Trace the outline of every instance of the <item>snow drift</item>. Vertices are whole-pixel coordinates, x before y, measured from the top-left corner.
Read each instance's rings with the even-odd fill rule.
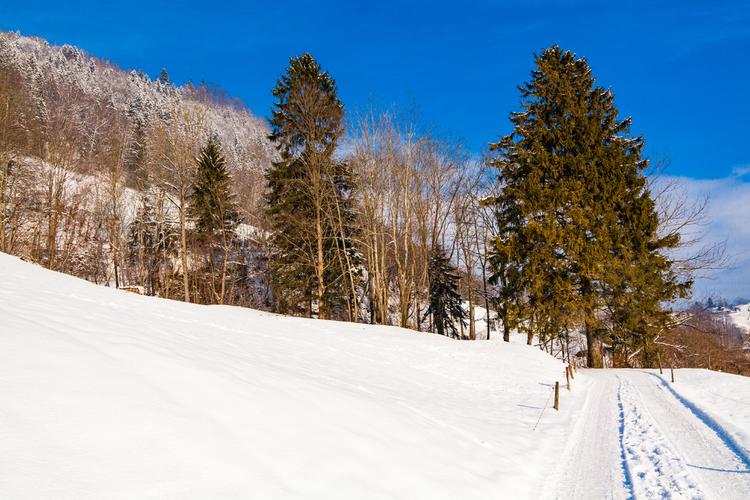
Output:
[[[518,498],[538,496],[544,479],[563,450],[572,412],[550,410],[551,385],[563,375],[563,364],[532,347],[496,342],[462,342],[396,328],[290,318],[243,308],[193,305],[138,295],[98,286],[0,254],[0,496],[8,498],[360,498]],[[571,405],[584,393],[563,394],[563,405]]]

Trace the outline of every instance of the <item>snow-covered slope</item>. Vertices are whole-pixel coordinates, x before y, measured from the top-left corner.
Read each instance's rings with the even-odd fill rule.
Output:
[[[141,498],[360,498],[535,498],[563,449],[575,407],[581,407],[586,377],[576,378],[579,389],[562,395],[562,412],[551,411],[551,385],[563,375],[563,365],[535,348],[497,342],[465,342],[393,328],[291,318],[240,308],[192,305],[113,290],[37,267],[0,253],[0,498],[33,498]]]
[[[738,327],[747,334],[750,334],[750,304],[743,304],[735,307],[730,311],[726,314],[734,325]]]

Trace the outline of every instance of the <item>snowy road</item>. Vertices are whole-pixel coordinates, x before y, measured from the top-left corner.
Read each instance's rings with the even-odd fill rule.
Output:
[[[637,370],[585,371],[590,386],[586,400],[576,416],[577,422],[569,438],[564,455],[544,496],[548,498],[572,499],[591,498],[700,498],[728,500],[750,498],[750,459],[746,449],[739,445],[731,433],[713,419],[701,408],[680,394],[680,383],[673,385],[655,373]]]

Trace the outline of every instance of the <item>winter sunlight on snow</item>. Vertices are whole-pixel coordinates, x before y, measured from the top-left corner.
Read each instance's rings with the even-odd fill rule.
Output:
[[[224,500],[455,500],[750,499],[750,159],[747,148],[750,6],[745,2],[564,2],[285,2],[281,3],[9,2],[0,3],[0,500]]]

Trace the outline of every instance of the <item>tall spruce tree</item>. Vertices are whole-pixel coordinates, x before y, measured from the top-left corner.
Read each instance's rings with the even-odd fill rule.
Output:
[[[601,341],[611,342],[615,331],[630,344],[636,335],[635,323],[646,337],[653,337],[657,322],[667,315],[662,304],[685,292],[690,284],[679,282],[664,251],[677,245],[678,236],[658,237],[659,220],[643,173],[649,162],[642,157],[643,138],[629,136],[630,119],[619,119],[612,92],[597,85],[586,60],[554,46],[537,55],[531,81],[521,86],[521,111],[511,114],[514,131],[490,147],[499,155],[490,163],[499,169],[502,190],[494,201],[501,231],[492,256],[496,275],[504,278],[509,289],[498,298],[505,310],[513,311],[512,323],[526,329],[530,339],[537,334],[542,343],[568,329],[583,328],[587,336],[589,366],[602,367]],[[623,336],[623,329],[615,326],[613,307],[627,315],[630,330]],[[648,288],[648,298],[638,292]]]
[[[354,187],[352,171],[349,165],[334,158],[334,153],[343,132],[343,105],[337,96],[336,83],[309,53],[292,58],[286,72],[281,76],[273,90],[276,101],[270,121],[272,129],[271,137],[279,150],[280,158],[268,172],[267,214],[271,228],[274,256],[270,267],[271,281],[277,309],[287,312],[303,312],[312,317],[315,303],[319,319],[333,314],[330,310],[351,293],[346,291],[348,282],[353,282],[354,256],[353,234],[355,215],[351,193]]]
[[[460,333],[456,327],[457,323],[466,325],[467,313],[463,306],[462,298],[459,292],[459,283],[460,277],[442,248],[437,247],[432,253],[430,258],[428,272],[430,284],[429,297],[429,306],[425,313],[423,320],[431,316],[434,331],[441,335],[448,335],[455,338],[460,338]]]

